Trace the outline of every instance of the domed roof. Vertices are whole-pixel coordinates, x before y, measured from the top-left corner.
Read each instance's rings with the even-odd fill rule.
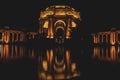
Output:
[[[73,16],[75,18],[80,19],[80,12],[77,11],[73,8],[69,6],[65,5],[54,5],[52,6],[51,6],[45,9],[45,11],[42,11],[40,14],[40,18],[44,18],[50,15],[57,16],[62,16],[60,15],[64,16],[69,15],[69,16]]]
[[[74,10],[76,9],[69,7],[71,6],[63,5],[54,5],[52,6],[51,6],[45,9],[45,10],[58,9],[69,9]]]

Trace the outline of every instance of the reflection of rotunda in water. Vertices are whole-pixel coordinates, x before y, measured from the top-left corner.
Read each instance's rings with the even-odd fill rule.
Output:
[[[46,50],[46,53],[42,53],[45,54],[44,58],[41,54],[41,57],[40,55],[38,59],[39,63],[38,70],[39,68],[38,74],[40,79],[49,80],[50,78],[50,80],[54,79],[52,80],[56,79],[55,80],[65,79],[69,79],[75,77],[80,76],[80,74],[77,70],[77,66],[75,62],[72,61],[70,55],[70,51],[66,49],[66,50],[62,47],[58,47],[53,50],[53,49]]]

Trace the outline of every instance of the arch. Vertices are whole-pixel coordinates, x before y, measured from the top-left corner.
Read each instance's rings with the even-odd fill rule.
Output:
[[[66,25],[65,21],[61,20],[57,20],[54,24],[55,27],[57,23],[60,22],[64,24],[65,27]]]
[[[58,28],[57,26],[55,30],[57,31],[58,29],[62,29],[64,32],[64,28],[62,26],[58,26]]]
[[[65,32],[64,28],[62,26],[58,26],[57,28],[56,26],[55,33],[56,35],[61,36],[59,35],[64,36]]]

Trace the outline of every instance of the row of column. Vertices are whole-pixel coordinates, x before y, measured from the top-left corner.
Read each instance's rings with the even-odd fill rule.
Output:
[[[111,45],[115,45],[118,40],[118,34],[114,32],[112,32],[108,34],[103,34],[105,33],[101,34],[103,33],[99,34],[93,34],[93,36],[94,44],[105,43],[110,43]]]
[[[24,34],[22,33],[15,32],[17,33],[13,32],[5,31],[7,32],[2,32],[2,42],[4,43],[8,43],[12,42],[12,43],[17,42],[21,41],[20,42],[24,41]],[[15,37],[15,35],[16,35],[16,36]]]

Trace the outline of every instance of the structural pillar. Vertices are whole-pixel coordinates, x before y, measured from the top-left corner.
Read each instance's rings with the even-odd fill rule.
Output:
[[[97,43],[100,43],[100,37],[98,33],[97,39]]]
[[[69,17],[68,21],[68,25],[66,31],[66,38],[70,38],[70,29],[71,23],[71,19]]]
[[[116,40],[114,39],[116,39],[115,34],[115,32],[111,32],[110,35],[110,41],[111,45],[115,45]]]
[[[2,32],[2,42],[6,41],[5,40],[5,32]]]
[[[54,38],[53,29],[53,24],[52,19],[51,17],[49,21],[50,27],[48,29],[48,34],[49,38]]]

